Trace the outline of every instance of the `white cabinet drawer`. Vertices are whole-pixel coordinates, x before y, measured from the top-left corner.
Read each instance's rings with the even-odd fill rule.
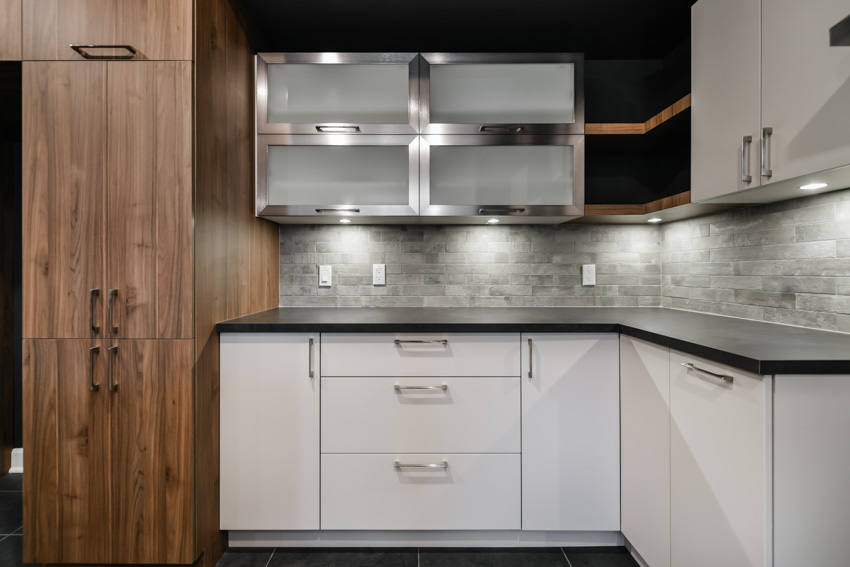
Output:
[[[520,421],[520,377],[454,378],[322,378],[322,453],[385,453],[396,452],[419,453],[519,453],[521,444]]]
[[[521,472],[520,455],[387,454],[383,455],[323,455],[321,479],[322,500],[321,509],[321,528],[325,530],[510,530],[520,529],[521,517]],[[439,464],[446,460],[448,467],[423,469],[395,467],[396,461],[406,464]]]
[[[442,333],[385,333],[379,334],[352,333],[348,334],[322,334],[322,376],[520,376],[520,345],[519,334],[513,333],[464,334]]]

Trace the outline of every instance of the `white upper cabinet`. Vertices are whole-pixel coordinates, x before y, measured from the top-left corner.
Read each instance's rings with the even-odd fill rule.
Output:
[[[263,53],[256,57],[257,133],[262,134],[315,134],[328,133],[403,134],[418,132],[418,53],[297,53],[277,54]]]
[[[830,47],[829,29],[850,14],[850,2],[846,0],[820,0],[805,2],[797,0],[762,0],[762,109],[762,127],[772,128],[772,134],[767,141],[769,160],[765,168],[772,170],[772,176],[763,180],[775,182],[850,164],[850,50],[846,47]]]
[[[583,83],[583,54],[489,54],[423,53],[421,65],[421,132],[431,134],[580,134],[584,132]]]
[[[829,29],[846,16],[850,10],[847,0],[701,0],[692,9],[692,197],[695,202],[729,195],[725,202],[759,202],[806,195],[797,191],[799,185],[829,180],[833,189],[845,188],[849,174],[836,171],[818,178],[816,174],[850,164],[850,49],[829,46]],[[757,197],[731,196],[738,191],[768,185]]]

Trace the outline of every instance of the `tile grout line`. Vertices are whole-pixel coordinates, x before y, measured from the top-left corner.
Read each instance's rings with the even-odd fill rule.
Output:
[[[566,554],[565,550],[562,546],[561,549],[563,556],[564,554],[565,560],[566,560],[569,567],[572,567],[572,565],[567,555]]]
[[[265,566],[266,567],[268,567],[273,557],[276,550],[276,547],[274,547],[272,552]]]

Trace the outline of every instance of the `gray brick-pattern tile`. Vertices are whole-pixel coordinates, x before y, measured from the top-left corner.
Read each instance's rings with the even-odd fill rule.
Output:
[[[821,329],[850,332],[850,189],[800,199],[740,209],[662,226],[662,306]]]
[[[392,307],[476,307],[659,306],[661,302],[661,231],[655,226],[591,226],[585,225],[523,226],[302,226],[283,225],[280,229],[280,306]],[[580,266],[588,263],[597,264],[597,286],[581,287]],[[333,287],[317,287],[317,267],[321,264],[333,265]],[[386,263],[387,286],[371,286],[372,263]]]

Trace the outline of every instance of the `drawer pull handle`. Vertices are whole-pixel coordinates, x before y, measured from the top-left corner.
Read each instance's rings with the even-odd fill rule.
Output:
[[[71,44],[68,46],[82,57],[89,60],[131,60],[135,58],[138,52],[133,46],[129,45],[79,45]],[[100,55],[89,53],[86,49],[120,49],[129,52],[125,55]]]
[[[96,319],[95,314],[97,298],[99,297],[100,293],[100,289],[90,289],[89,294],[89,304],[90,326],[91,332],[96,334],[100,332],[100,327],[96,323]]]
[[[683,367],[710,375],[720,379],[730,384],[732,384],[734,380],[733,376],[719,374],[700,368],[691,363],[686,362],[682,362],[681,365]]]
[[[115,299],[118,294],[118,289],[110,289],[108,292],[108,320],[109,332],[113,334],[118,334],[118,327],[114,323],[114,307]]]
[[[529,365],[528,378],[533,378],[533,343],[531,338],[528,339],[529,357]]]
[[[448,343],[448,339],[436,340],[400,340],[396,339],[393,343],[397,346],[400,346],[405,343],[420,344],[441,344],[446,347]]]
[[[90,386],[90,391],[95,392],[99,391],[99,384],[94,384],[95,364],[95,357],[99,352],[100,348],[96,346],[89,349],[90,353],[90,366],[89,370]]]
[[[360,133],[361,131],[359,126],[355,125],[316,125],[316,131],[324,133]]]
[[[431,469],[448,469],[448,462],[444,459],[441,463],[423,464],[403,463],[395,459],[394,464],[394,468],[408,468]]]
[[[314,378],[313,361],[314,338],[309,338],[308,344],[309,346],[308,358],[309,370],[309,378]]]
[[[402,386],[398,384],[394,384],[394,389],[396,392],[400,392],[404,390],[440,390],[444,392],[447,391],[448,387],[446,383],[440,386]]]
[[[108,390],[110,393],[114,392],[118,390],[118,385],[115,381],[114,376],[114,363],[115,357],[118,352],[118,346],[114,346],[107,349],[108,357]]]

